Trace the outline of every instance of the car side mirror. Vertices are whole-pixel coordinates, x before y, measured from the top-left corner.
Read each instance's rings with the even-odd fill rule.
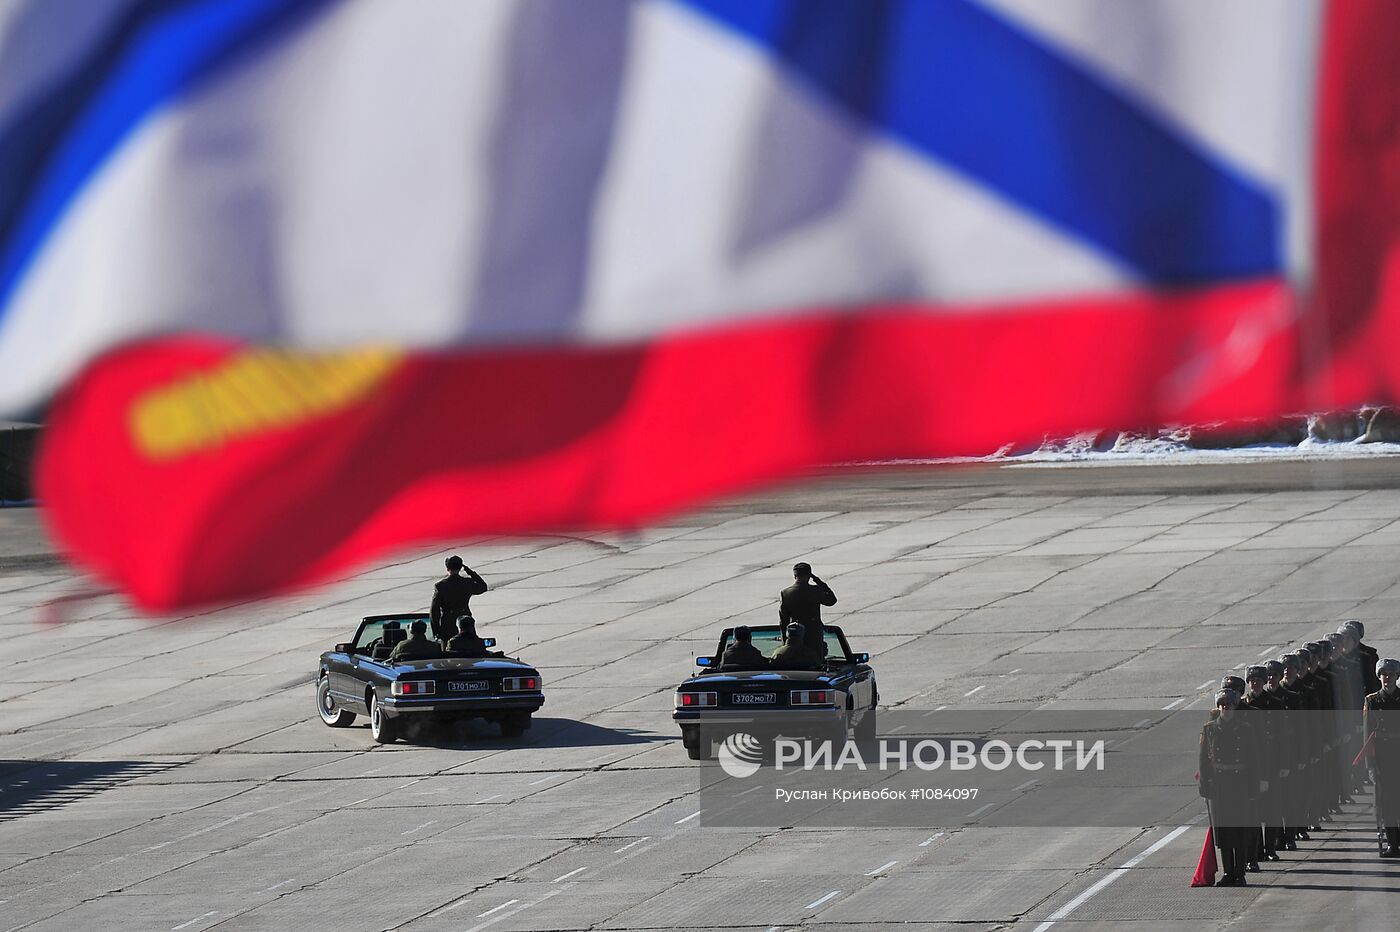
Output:
[[[707,668],[713,665],[713,658],[708,656],[702,656],[695,659],[695,663],[697,667]]]
[[[334,645],[333,652],[346,653],[351,653],[352,643],[345,642],[347,643],[338,643]]]
[[[497,642],[495,638],[487,637],[489,638],[483,638],[483,643],[486,648],[491,648],[495,647]]]
[[[861,652],[853,655],[854,662],[858,664],[864,664],[869,662],[870,656],[868,652]]]

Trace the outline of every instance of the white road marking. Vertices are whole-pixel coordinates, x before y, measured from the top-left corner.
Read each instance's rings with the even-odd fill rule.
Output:
[[[1013,792],[1017,792],[1028,788],[1037,784],[1038,780],[1034,779],[1031,779],[1013,788]]]
[[[1264,656],[1269,654],[1278,648],[1275,646],[1270,646],[1259,652],[1257,656]]]
[[[735,793],[735,798],[744,796],[765,788],[762,784],[736,794]]]
[[[1186,701],[1186,696],[1175,700],[1163,708],[1164,711],[1173,709]]]
[[[972,818],[984,812],[993,808],[996,804],[994,803],[988,803],[969,813],[967,817]]]
[[[591,763],[605,759],[610,757],[617,753],[615,749],[610,751],[589,760],[585,763]]]
[[[467,929],[463,932],[477,932],[497,922],[515,915],[552,897],[564,892],[566,888],[550,891],[531,903],[526,903]]]
[[[1131,726],[1135,729],[1141,728],[1152,723],[1152,719],[1144,719]]]
[[[431,820],[401,833],[401,835],[406,835],[414,833],[433,824],[437,824],[438,820]]]
[[[259,894],[267,893],[294,882],[296,878],[291,878],[259,891],[256,892]]]
[[[1244,669],[1248,665],[1244,662],[1242,662],[1231,668],[1233,670],[1237,670]]]
[[[643,836],[616,850],[612,853],[622,853],[650,839],[651,836]]]
[[[359,799],[347,805],[347,807],[355,806],[363,802],[369,801],[370,797],[364,797],[366,798]]]
[[[946,705],[941,705],[937,707],[932,711],[936,712],[944,710],[949,706]]]
[[[986,684],[982,684],[965,693],[964,698],[970,697],[981,690],[985,688]]]
[[[804,907],[804,909],[810,910],[818,907],[836,897],[840,895],[841,890],[834,890],[824,895],[817,900]]]
[[[934,841],[945,834],[944,832],[938,832],[919,844],[919,847],[927,847]]]
[[[173,927],[171,932],[177,932],[194,924],[217,914],[217,911],[210,911],[200,916]]]
[[[484,798],[477,801],[477,804],[485,803],[495,799],[500,798],[502,794],[494,794]]]
[[[555,778],[558,775],[554,774],[551,774],[547,776],[536,781],[531,782],[526,785],[532,786],[541,784]]]
[[[488,910],[478,915],[476,918],[483,918],[508,907],[520,901],[518,898],[514,898],[498,906]]]
[[[1214,685],[1216,680],[1209,680],[1201,684],[1197,687],[1197,691]]]
[[[703,808],[677,821],[673,824],[682,824],[698,817],[703,812]]]
[[[902,730],[908,726],[901,724],[889,729],[887,733],[890,734],[896,733]]]
[[[1017,668],[1008,672],[1006,675],[1012,675],[1016,674],[1020,672],[1022,668]]]
[[[1119,868],[1111,872],[1053,913],[1043,922],[1035,928],[1033,932],[1044,932],[1054,926],[1057,922],[1066,918],[1077,908],[1117,880],[1148,857],[1174,840],[1189,829],[1191,825],[1181,825],[1142,852],[1127,861]]]
[[[898,863],[898,860],[892,860],[865,874],[868,877],[873,877],[879,874]]]
[[[582,872],[588,868],[584,865],[554,879],[551,883],[558,883]]]

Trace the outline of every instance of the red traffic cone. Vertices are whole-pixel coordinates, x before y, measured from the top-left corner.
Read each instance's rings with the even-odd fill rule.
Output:
[[[1213,837],[1213,829],[1208,827],[1203,848],[1196,871],[1191,882],[1192,887],[1214,886],[1217,869],[1217,862]]]

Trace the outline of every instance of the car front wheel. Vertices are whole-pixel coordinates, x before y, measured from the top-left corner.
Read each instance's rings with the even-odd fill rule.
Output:
[[[323,674],[318,681],[316,691],[316,697],[318,712],[322,721],[329,727],[343,728],[349,726],[355,719],[355,713],[337,708],[329,689],[329,677]]]
[[[395,719],[384,710],[378,699],[377,694],[371,693],[370,710],[370,721],[372,738],[378,743],[385,744],[394,742],[398,737],[398,724]]]

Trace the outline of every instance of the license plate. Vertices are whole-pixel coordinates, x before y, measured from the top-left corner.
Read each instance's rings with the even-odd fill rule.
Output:
[[[737,705],[740,704],[773,704],[776,700],[776,694],[771,692],[766,693],[737,693],[732,695],[732,702]]]
[[[449,692],[484,691],[489,689],[489,682],[484,680],[472,680],[468,681],[449,681],[448,686]]]

